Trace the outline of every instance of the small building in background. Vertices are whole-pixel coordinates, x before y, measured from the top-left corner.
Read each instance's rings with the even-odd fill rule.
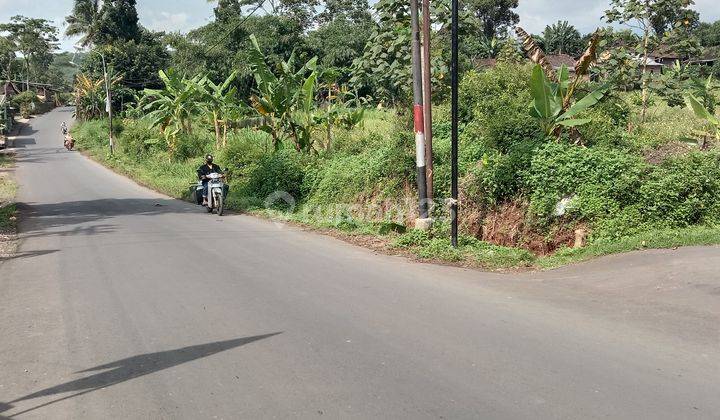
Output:
[[[656,75],[661,74],[665,65],[659,62],[649,56],[644,63],[643,57],[637,57],[637,62],[641,70],[645,66],[647,71],[651,74]],[[670,66],[671,64],[667,64]]]

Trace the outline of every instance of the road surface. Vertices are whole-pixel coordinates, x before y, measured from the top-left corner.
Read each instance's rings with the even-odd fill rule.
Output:
[[[20,136],[17,176],[20,185],[21,241],[18,255],[0,264],[0,418],[165,418],[210,419],[220,418],[539,419],[720,419],[720,249],[711,247],[645,252],[610,257],[552,272],[505,275],[415,263],[352,246],[338,240],[241,215],[221,218],[205,214],[200,208],[153,193],[79,155],[61,149],[60,122],[71,118],[67,107],[33,119]]]

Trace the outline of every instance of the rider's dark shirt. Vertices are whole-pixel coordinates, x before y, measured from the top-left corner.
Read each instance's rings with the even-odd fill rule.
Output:
[[[213,163],[208,165],[208,163],[204,164],[197,170],[198,178],[204,181],[207,181],[201,177],[206,176],[212,173],[222,173],[221,168],[217,165]]]

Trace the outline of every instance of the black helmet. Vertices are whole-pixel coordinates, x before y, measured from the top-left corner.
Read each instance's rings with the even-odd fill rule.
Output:
[[[207,163],[212,163],[213,161],[213,156],[211,154],[207,154],[209,155],[206,155],[205,159]]]

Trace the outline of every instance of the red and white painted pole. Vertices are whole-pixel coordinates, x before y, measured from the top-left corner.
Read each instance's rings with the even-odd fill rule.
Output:
[[[427,229],[431,226],[428,211],[427,186],[426,179],[425,138],[422,75],[420,32],[418,0],[410,0],[412,41],[412,61],[413,93],[414,105],[413,109],[416,150],[417,183],[419,203],[419,217],[416,223],[416,228]]]

